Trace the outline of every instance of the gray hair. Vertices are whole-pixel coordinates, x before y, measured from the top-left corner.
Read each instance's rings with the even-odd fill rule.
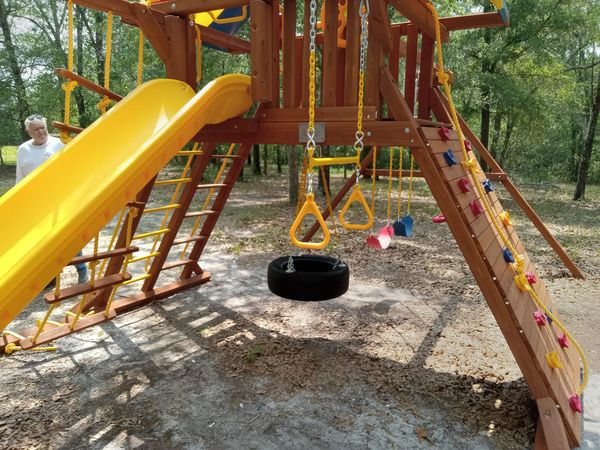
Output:
[[[27,117],[24,122],[25,128],[26,129],[28,129],[30,124],[34,122],[41,122],[45,125],[47,125],[47,119],[43,116],[39,114],[34,114]]]

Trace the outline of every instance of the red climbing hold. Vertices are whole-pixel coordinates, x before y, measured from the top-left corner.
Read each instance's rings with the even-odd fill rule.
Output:
[[[538,310],[533,313],[534,318],[538,326],[545,326],[546,324],[546,318],[544,314],[540,311]]]
[[[443,126],[438,130],[438,132],[443,141],[447,141],[450,140],[450,130],[447,128]]]
[[[567,336],[563,333],[558,337],[558,341],[561,348],[568,348],[569,346],[569,341]]]
[[[471,201],[469,204],[469,206],[474,215],[478,215],[484,212],[485,211],[482,205],[478,199]]]
[[[472,151],[472,145],[470,141],[465,139],[464,141],[465,149],[468,151]]]
[[[524,273],[526,274],[525,275],[529,284],[534,284],[537,282],[537,278],[535,274],[532,272],[528,271]]]
[[[446,222],[446,219],[444,215],[442,214],[440,214],[433,217],[432,220],[435,223],[442,223]]]
[[[578,394],[574,394],[569,397],[569,404],[572,410],[581,414],[583,410],[580,396]]]
[[[470,192],[471,188],[471,186],[469,180],[466,178],[462,178],[458,180],[458,184],[460,189],[463,193],[467,193]]]

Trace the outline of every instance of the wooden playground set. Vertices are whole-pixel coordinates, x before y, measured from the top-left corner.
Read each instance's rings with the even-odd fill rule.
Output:
[[[492,185],[502,184],[575,278],[584,277],[495,160],[457,112],[450,93],[454,75],[444,69],[442,46],[455,30],[508,26],[509,16],[505,0],[493,0],[495,12],[440,18],[429,0],[325,0],[317,7],[316,0],[179,0],[132,2],[125,0],[69,0],[69,68],[56,70],[65,80],[65,119],[55,124],[64,140],[70,141],[62,154],[0,199],[0,211],[6,218],[36,186],[36,178],[52,177],[81,162],[93,173],[93,142],[102,141],[96,150],[101,159],[114,159],[116,165],[96,170],[107,181],[82,198],[65,200],[65,227],[51,235],[60,214],[56,205],[32,219],[32,223],[49,222],[37,241],[24,231],[16,242],[3,243],[8,250],[0,258],[0,349],[6,351],[46,349],[54,340],[112,319],[122,313],[209,281],[212,275],[201,268],[201,256],[254,144],[305,145],[300,198],[295,221],[290,224],[290,240],[299,249],[320,250],[328,246],[331,235],[326,221],[338,208],[341,227],[366,233],[374,227],[373,209],[360,191],[359,176],[389,177],[390,189],[393,177],[424,177],[442,213],[434,219],[446,222],[467,262],[521,370],[540,411],[535,448],[575,448],[581,443],[582,395],[589,373],[582,349],[563,324]],[[110,69],[112,16],[140,29],[139,85],[142,78],[143,44],[146,38],[166,66],[166,79],[146,82],[124,98],[110,90],[109,70],[103,87],[73,72],[73,3],[108,13],[107,65]],[[195,93],[201,74],[203,44],[226,52],[250,54],[251,76],[226,75]],[[318,168],[335,164],[353,164],[356,172],[336,194],[327,192],[327,205],[318,207],[311,188]],[[86,88],[100,95],[103,116],[85,131],[70,123],[70,95],[74,88]],[[57,288],[42,297],[49,306],[46,315],[29,329],[11,331],[7,326],[54,276]],[[392,224],[388,205],[388,226],[366,239],[370,247],[386,248],[393,235],[410,236],[413,222],[408,214]],[[92,275],[89,283],[64,287],[60,281],[63,267],[83,262],[89,263]],[[22,274],[30,252],[35,248],[54,256],[35,273],[36,282],[27,288]],[[172,178],[158,178],[159,171],[173,157],[186,158],[182,173]],[[162,215],[160,228],[149,232],[136,232],[144,215]],[[99,233],[112,219],[116,223],[108,249],[99,249]],[[171,188],[171,201],[165,205],[148,207],[154,193]],[[318,151],[325,146],[348,146],[344,156],[322,155]],[[377,149],[389,148],[389,167],[376,167]],[[350,208],[362,210],[367,221],[355,223],[345,215]],[[215,178],[206,184],[207,168],[215,159],[220,167]],[[249,22],[249,41],[234,35],[245,22]],[[94,252],[78,257],[72,256],[93,239]],[[303,9],[304,33],[296,34],[297,15]],[[409,149],[410,169],[402,165],[402,150],[397,149]],[[406,19],[392,24],[390,10]],[[302,224],[312,217],[314,224],[302,234]],[[123,286],[130,286],[126,295],[116,295]],[[477,157],[490,169],[484,174]],[[124,149],[110,157],[112,147]],[[152,249],[141,253],[141,242]],[[228,143],[228,152],[218,150]],[[140,287],[131,294],[131,285]]]

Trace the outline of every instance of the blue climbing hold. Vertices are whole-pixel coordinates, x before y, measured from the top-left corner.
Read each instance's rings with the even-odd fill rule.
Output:
[[[486,180],[482,182],[482,184],[486,192],[489,193],[494,191],[494,189],[489,179],[486,179]]]
[[[508,248],[506,248],[503,250],[503,254],[504,260],[508,263],[514,263],[515,261],[515,260],[511,252]]]
[[[443,154],[446,161],[449,166],[455,165],[458,163],[455,157],[454,153],[452,149],[449,149]]]
[[[551,317],[546,313],[545,314],[548,324],[552,324],[553,321]],[[552,314],[553,313],[552,308],[549,308],[549,310]]]

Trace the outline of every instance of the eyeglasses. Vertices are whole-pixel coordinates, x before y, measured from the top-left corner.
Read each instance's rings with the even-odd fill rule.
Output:
[[[26,118],[28,121],[37,120],[44,120],[45,118],[45,117],[39,114],[33,114],[35,115],[31,115]]]

